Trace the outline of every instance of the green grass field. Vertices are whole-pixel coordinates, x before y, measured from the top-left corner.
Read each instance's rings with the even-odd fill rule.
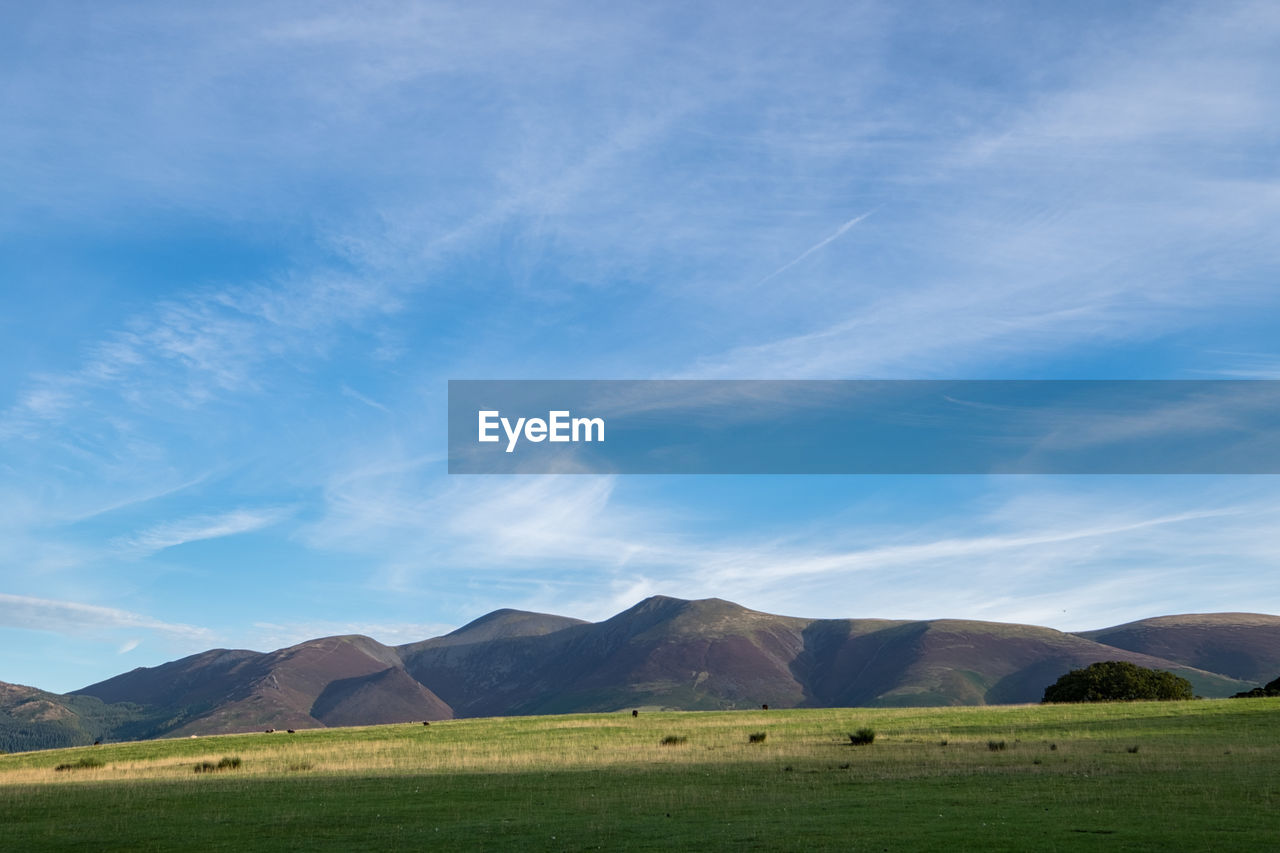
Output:
[[[1280,699],[1167,703],[914,709],[847,709],[617,714],[495,719],[143,742],[0,756],[0,849],[7,850],[696,850],[1152,850],[1275,849],[1280,828]],[[853,746],[847,735],[865,726],[876,730],[874,744]],[[240,758],[239,766],[216,769],[223,758]],[[669,735],[686,741],[664,746]]]

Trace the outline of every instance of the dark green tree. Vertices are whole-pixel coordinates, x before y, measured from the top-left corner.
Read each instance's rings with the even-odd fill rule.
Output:
[[[1280,678],[1277,678],[1262,687],[1253,688],[1252,690],[1235,694],[1232,698],[1276,697],[1280,695]]]
[[[1177,700],[1194,698],[1193,686],[1188,680],[1169,672],[1141,667],[1127,661],[1109,661],[1091,664],[1087,667],[1068,672],[1045,690],[1043,703],[1155,700]]]

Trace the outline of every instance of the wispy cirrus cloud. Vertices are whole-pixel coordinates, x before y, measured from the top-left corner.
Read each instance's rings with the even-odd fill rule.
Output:
[[[713,534],[720,521],[713,508],[647,500],[624,478],[604,476],[456,477],[430,496],[413,470],[384,466],[333,484],[324,516],[302,532],[311,547],[359,552],[377,568],[370,581],[408,594],[436,585],[441,567],[466,572],[474,584],[504,592],[505,604],[593,619],[606,617],[648,594],[728,598],[758,609],[821,616],[952,617],[1023,621],[1080,629],[1167,612],[1280,607],[1280,584],[1257,584],[1256,573],[1272,563],[1277,511],[1268,488],[1236,489],[1227,481],[1153,496],[1125,478],[1016,478],[1001,485],[960,477],[978,505],[921,518],[862,520],[841,500],[802,520],[779,519],[752,529]],[[1191,580],[1207,569],[1215,574],[1211,586]],[[854,478],[848,500],[861,500]]]
[[[1280,584],[1258,584],[1256,573],[1273,563],[1275,508],[1267,502],[1203,510],[1148,506],[1135,508],[1104,492],[1087,508],[1072,501],[1070,514],[1063,518],[1063,502],[1049,494],[1034,498],[1044,509],[1028,510],[1026,499],[1015,499],[982,517],[961,522],[935,520],[921,530],[900,525],[851,527],[826,540],[812,535],[812,527],[828,529],[837,522],[814,518],[813,525],[779,534],[709,540],[671,526],[614,533],[628,559],[606,571],[614,592],[602,599],[593,584],[578,586],[567,572],[560,586],[528,589],[533,610],[569,606],[571,614],[598,619],[646,594],[661,592],[689,597],[722,596],[761,610],[830,617],[964,618],[1027,622],[1077,630],[1165,613],[1250,609],[1270,612],[1280,605]],[[602,542],[594,534],[581,543],[571,535],[556,543],[536,539],[530,548],[531,560],[575,564],[580,553],[596,559]],[[508,560],[515,547],[506,547],[498,561]],[[1212,571],[1213,584],[1197,580]],[[559,552],[539,554],[539,544]]]
[[[760,609],[830,616],[869,615],[920,618],[980,618],[1083,627],[1082,620],[1139,618],[1164,605],[1173,610],[1202,608],[1204,599],[1153,601],[1155,579],[1193,575],[1220,553],[1235,550],[1246,563],[1219,577],[1215,595],[1238,601],[1252,571],[1264,557],[1276,511],[1267,504],[1173,511],[1166,507],[1126,508],[1121,499],[1103,499],[1090,509],[1073,501],[1068,515],[1062,502],[1043,495],[1038,501],[1057,510],[1030,512],[1025,496],[978,519],[930,524],[925,530],[910,530],[901,525],[854,527],[824,538],[812,536],[814,528],[830,529],[836,522],[816,518],[800,529],[727,538],[698,536],[672,519],[635,514],[627,523],[625,506],[592,514],[600,487],[532,486],[519,490],[526,499],[515,528],[473,532],[455,553],[459,561],[501,574],[523,564],[577,566],[585,573],[604,572],[618,592],[600,601],[597,592],[577,593],[578,580],[571,571],[561,571],[562,586],[542,592],[529,590],[537,610],[568,598],[577,606],[571,613],[601,619],[611,607],[627,606],[635,593],[676,590],[685,597],[722,596]],[[583,491],[573,526],[539,510],[548,489]],[[1279,588],[1249,593],[1249,601],[1275,603]],[[469,506],[468,518],[482,518],[490,504],[478,499]],[[496,499],[508,519],[516,512],[511,493]],[[1126,598],[1107,597],[1118,588],[1126,590]]]
[[[1176,371],[1147,345],[1199,330],[1203,339],[1176,342],[1193,368],[1267,370],[1267,360],[1201,359],[1198,348],[1266,349],[1239,332],[1274,315],[1280,200],[1273,175],[1279,17],[1268,3],[1181,4],[1154,13],[1116,5],[1097,15],[1070,5],[993,15],[979,3],[935,4],[926,16],[886,3],[730,7],[467,4],[144,4],[111,9],[55,2],[4,10],[0,142],[6,285],[14,263],[26,284],[4,288],[0,325],[1,568],[21,592],[67,599],[88,588],[126,597],[164,588],[166,613],[213,606],[283,640],[301,633],[441,621],[510,604],[601,617],[652,592],[733,597],[758,608],[815,614],[1049,616],[1188,602],[1274,602],[1265,499],[1225,496],[1205,509],[1203,488],[1131,490],[1102,484],[1085,501],[1021,500],[991,485],[916,516],[917,500],[870,492],[900,523],[871,523],[846,511],[869,491],[856,483],[830,500],[798,495],[810,514],[797,520],[769,480],[688,483],[599,478],[456,480],[442,473],[440,425],[446,376],[935,377],[1070,374],[1082,363],[1106,376]],[[271,536],[280,576],[355,595],[299,597],[296,584],[265,585],[249,610],[229,576],[185,562],[180,544],[285,525],[267,514],[288,505],[291,536]]]
[[[16,404],[0,414],[0,439],[38,435],[40,430],[76,419],[81,429],[86,409],[107,405],[125,421],[184,411],[221,398],[255,395],[279,372],[273,366],[322,356],[338,328],[348,328],[366,318],[395,312],[401,303],[393,286],[338,277],[301,282],[208,288],[162,301],[129,319],[123,328],[105,331],[101,338],[86,345],[86,357],[78,368],[64,373],[35,376]]]
[[[263,509],[241,509],[224,513],[194,516],[154,525],[129,536],[119,539],[116,544],[119,549],[133,557],[143,557],[170,548],[189,543],[253,532],[273,526],[288,517],[293,510],[287,508],[276,507]]]
[[[167,622],[125,610],[62,600],[53,600],[0,593],[0,626],[69,634],[75,634],[111,629],[145,630],[158,632],[178,639],[206,643],[215,641],[215,634],[208,629],[187,624]]]
[[[921,146],[920,158],[883,178],[893,189],[853,246],[833,254],[825,268],[805,271],[770,308],[785,323],[760,324],[716,353],[701,353],[683,374],[702,378],[824,378],[954,376],[993,369],[1018,372],[1078,348],[1137,342],[1200,326],[1206,313],[1230,313],[1222,295],[1247,310],[1276,310],[1270,279],[1249,271],[1273,267],[1280,258],[1269,235],[1280,225],[1280,196],[1266,166],[1272,131],[1280,107],[1273,64],[1265,60],[1280,29],[1280,17],[1267,4],[1239,3],[1222,9],[1193,6],[1147,20],[1122,51],[1113,43],[1084,39],[1057,86],[1024,90],[1004,110],[951,139]],[[984,109],[982,91],[954,91],[956,115]],[[887,271],[881,265],[886,252],[904,257]]]
[[[873,214],[873,210],[845,221],[832,233],[804,251],[793,259],[764,277],[758,284],[763,284],[794,267],[839,238],[851,228]]]

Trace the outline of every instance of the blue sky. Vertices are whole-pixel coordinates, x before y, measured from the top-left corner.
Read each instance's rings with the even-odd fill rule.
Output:
[[[600,619],[650,594],[724,597],[753,608],[802,616],[967,617],[1085,629],[1171,612],[1280,611],[1280,490],[1272,477],[456,477],[444,473],[448,378],[1280,378],[1280,181],[1280,12],[1270,3],[834,4],[342,3],[54,3],[0,6],[0,570],[0,679],[60,691],[214,646],[270,649],[320,635],[360,631],[390,644],[425,638],[507,605]]]

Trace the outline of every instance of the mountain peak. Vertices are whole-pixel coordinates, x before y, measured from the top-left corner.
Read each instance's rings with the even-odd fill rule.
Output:
[[[674,635],[701,634],[717,636],[742,630],[759,623],[783,621],[796,626],[807,624],[808,620],[777,616],[749,609],[733,602],[718,598],[687,600],[655,594],[600,624],[623,630],[633,635],[640,635],[661,627]]]
[[[455,645],[505,639],[542,636],[576,625],[587,624],[584,620],[550,614],[506,608],[500,608],[484,615],[443,636],[419,643],[408,644],[405,648],[416,648],[425,644],[438,645]]]
[[[647,707],[699,709],[758,707],[828,707],[1035,702],[1050,683],[1070,669],[1103,660],[1127,660],[1187,676],[1202,696],[1226,696],[1275,678],[1280,671],[1280,617],[1257,614],[1197,614],[1153,618],[1098,632],[1070,634],[1039,626],[962,620],[805,619],[759,612],[720,598],[684,599],[655,594],[600,623],[507,608],[493,611],[444,636],[393,649],[361,635],[323,637],[271,652],[215,649],[152,668],[135,670],[62,697],[0,683],[0,750],[92,742],[96,737],[127,738],[475,716],[602,711]]]
[[[715,597],[700,599],[685,599],[658,594],[647,597],[622,613],[658,613],[673,614],[689,611],[704,613],[711,612],[755,612],[735,603]]]

